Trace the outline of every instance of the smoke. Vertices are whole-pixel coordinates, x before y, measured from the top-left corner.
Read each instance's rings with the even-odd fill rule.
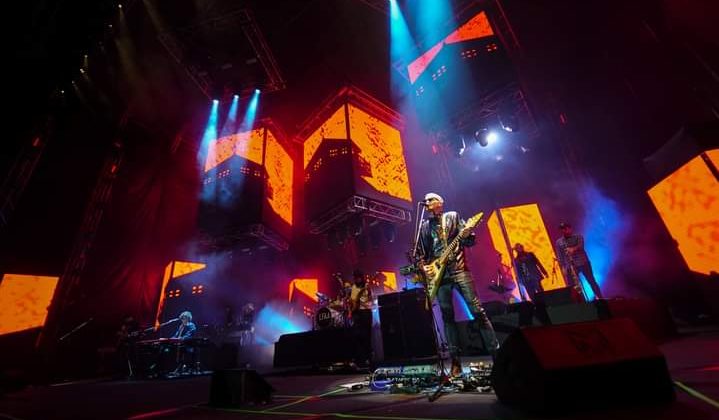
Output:
[[[285,301],[279,299],[268,302],[259,312],[256,319],[255,326],[256,342],[259,344],[271,344],[277,342],[281,335],[301,332],[310,330],[312,326],[310,320],[302,314],[292,314],[292,306]]]
[[[590,259],[597,282],[602,287],[610,281],[610,274],[617,263],[624,243],[626,231],[630,224],[628,218],[619,208],[616,202],[602,194],[593,184],[584,193],[586,200],[586,210],[584,219],[579,230],[585,238],[585,249]],[[588,299],[592,299],[594,295],[590,288],[585,284],[585,289]]]

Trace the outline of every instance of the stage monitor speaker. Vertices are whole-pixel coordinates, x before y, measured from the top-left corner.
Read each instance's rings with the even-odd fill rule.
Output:
[[[271,394],[274,390],[256,371],[244,369],[228,369],[213,372],[211,380],[209,405],[217,407],[237,407],[248,403],[259,404],[270,402]]]
[[[348,328],[328,328],[328,329],[281,335],[275,346],[273,367],[314,367],[330,365],[336,363],[348,362],[356,356],[356,341],[352,334],[352,330]]]
[[[407,291],[380,296],[380,316],[384,356],[384,360],[403,360],[421,358],[436,355],[436,350],[431,310],[427,309],[425,295],[423,289],[412,289]]]
[[[581,302],[585,301],[584,300],[579,291],[572,287],[564,287],[547,291],[539,292],[539,298],[544,300],[545,305],[548,307],[559,305],[563,305]]]
[[[627,318],[632,319],[643,333],[657,342],[661,341],[676,335],[676,328],[672,318],[667,308],[651,299],[634,299],[615,298],[611,299],[600,299],[590,302],[584,302],[565,305],[557,305],[548,307],[547,309],[552,325],[616,318]]]
[[[552,326],[523,328],[512,333],[500,348],[493,367],[492,378],[496,394],[501,402],[537,412],[559,412],[585,407],[601,408],[607,405],[654,401],[671,401],[674,396],[673,384],[669,375],[665,359],[658,349],[639,329],[632,320],[624,319],[609,320]]]

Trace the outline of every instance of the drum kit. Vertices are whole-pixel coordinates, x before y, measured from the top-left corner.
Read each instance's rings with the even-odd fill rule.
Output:
[[[344,280],[341,273],[336,273],[331,276],[339,283],[340,287],[338,295],[333,299],[323,293],[317,292],[317,303],[315,309],[311,313],[313,321],[313,330],[337,328],[347,328],[352,326],[351,311],[351,302],[352,284]],[[383,287],[382,274],[378,272],[373,275],[367,276],[367,285],[371,290],[373,297],[383,293]]]
[[[313,321],[313,329],[344,328],[350,326],[351,320],[349,314],[349,292],[343,288],[339,295],[335,299],[331,299],[327,296],[321,293],[317,293],[318,301],[314,312]]]

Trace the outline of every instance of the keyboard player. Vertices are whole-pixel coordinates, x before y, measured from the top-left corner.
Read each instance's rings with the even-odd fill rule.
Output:
[[[183,311],[178,317],[181,322],[176,331],[171,338],[175,339],[186,340],[192,337],[195,333],[197,329],[195,325],[192,321],[192,315],[190,311]]]

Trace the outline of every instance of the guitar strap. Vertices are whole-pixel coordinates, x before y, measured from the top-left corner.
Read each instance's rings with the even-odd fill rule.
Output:
[[[448,244],[447,242],[448,234],[447,227],[447,223],[446,216],[447,218],[447,213],[443,213],[441,217],[440,218],[440,237],[443,242],[445,250]]]

